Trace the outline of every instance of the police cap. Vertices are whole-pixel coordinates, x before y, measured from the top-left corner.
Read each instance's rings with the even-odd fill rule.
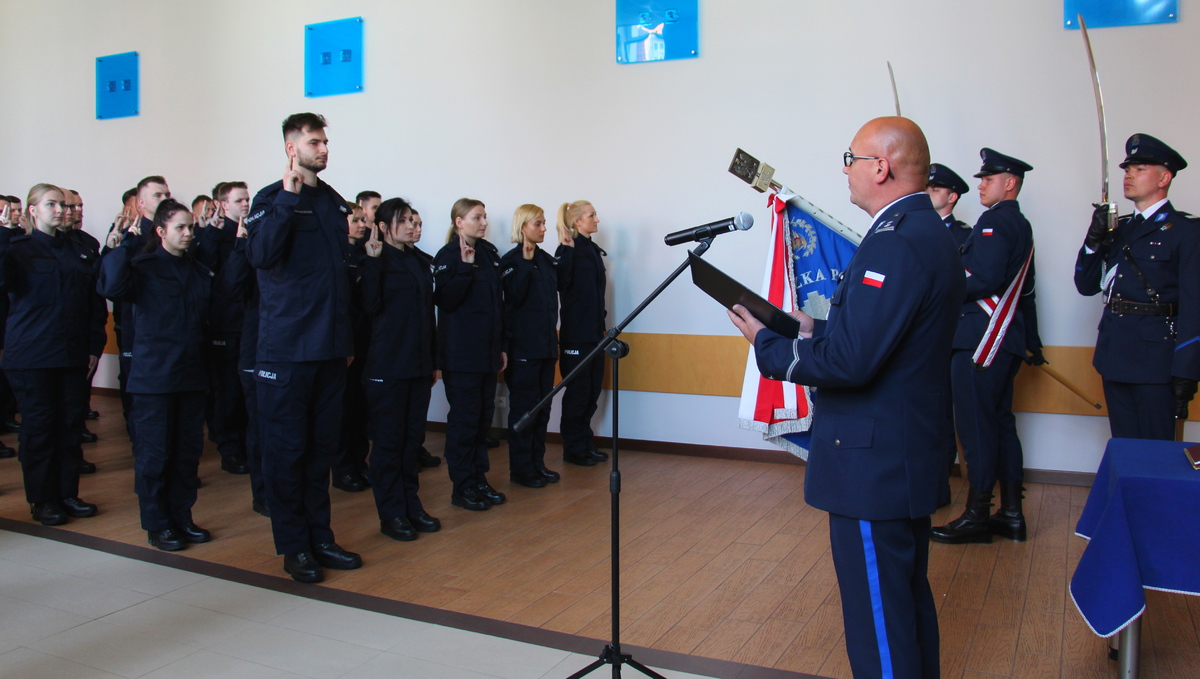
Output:
[[[1131,136],[1127,141],[1125,147],[1127,156],[1120,166],[1123,170],[1129,164],[1144,164],[1165,166],[1173,175],[1187,167],[1187,162],[1179,153],[1155,137],[1142,133],[1138,133]]]
[[[984,147],[980,152],[982,163],[981,170],[973,176],[979,178],[1001,173],[1008,173],[1023,178],[1025,173],[1032,170],[1032,166],[1018,159],[1000,153],[992,149]]]
[[[948,167],[939,163],[931,163],[927,185],[931,186],[947,188],[961,196],[969,192],[969,188],[966,182],[956,173]]]

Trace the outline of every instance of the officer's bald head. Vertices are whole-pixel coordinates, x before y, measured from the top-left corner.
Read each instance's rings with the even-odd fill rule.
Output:
[[[921,129],[911,120],[901,117],[881,117],[869,121],[858,131],[850,145],[851,154],[860,157],[843,170],[848,176],[852,202],[873,216],[880,209],[895,200],[906,195],[923,191],[927,183],[930,159],[927,141]]]

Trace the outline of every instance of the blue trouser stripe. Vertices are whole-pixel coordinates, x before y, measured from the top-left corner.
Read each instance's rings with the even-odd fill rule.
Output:
[[[862,536],[867,577],[870,594],[882,675],[883,679],[891,679],[893,675],[892,665],[885,623],[881,590],[877,560],[873,540],[871,522],[864,520],[859,520],[860,530]]]

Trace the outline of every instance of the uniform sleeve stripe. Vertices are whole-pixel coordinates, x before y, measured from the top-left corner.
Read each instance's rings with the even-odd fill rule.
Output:
[[[1200,336],[1197,336],[1178,344],[1175,349],[1175,351],[1178,351],[1189,345],[1200,341]]]
[[[795,381],[792,377],[792,372],[798,364],[800,359],[799,354],[799,344],[802,338],[796,338],[793,343],[793,360],[788,369],[786,375],[788,381]]]

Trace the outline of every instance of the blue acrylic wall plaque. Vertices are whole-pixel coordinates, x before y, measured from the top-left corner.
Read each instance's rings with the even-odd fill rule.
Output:
[[[358,92],[363,90],[363,21],[361,17],[313,24],[305,26],[305,97],[315,97]]]
[[[108,119],[135,116],[139,115],[139,60],[137,51],[111,55],[96,58],[96,119]]]
[[[616,0],[616,60],[620,63],[632,63],[692,58],[698,57],[698,0]]]
[[[1089,29],[1095,28],[1163,23],[1174,23],[1178,21],[1178,0],[1064,0],[1064,26],[1068,29],[1079,29],[1077,15],[1081,14]]]

